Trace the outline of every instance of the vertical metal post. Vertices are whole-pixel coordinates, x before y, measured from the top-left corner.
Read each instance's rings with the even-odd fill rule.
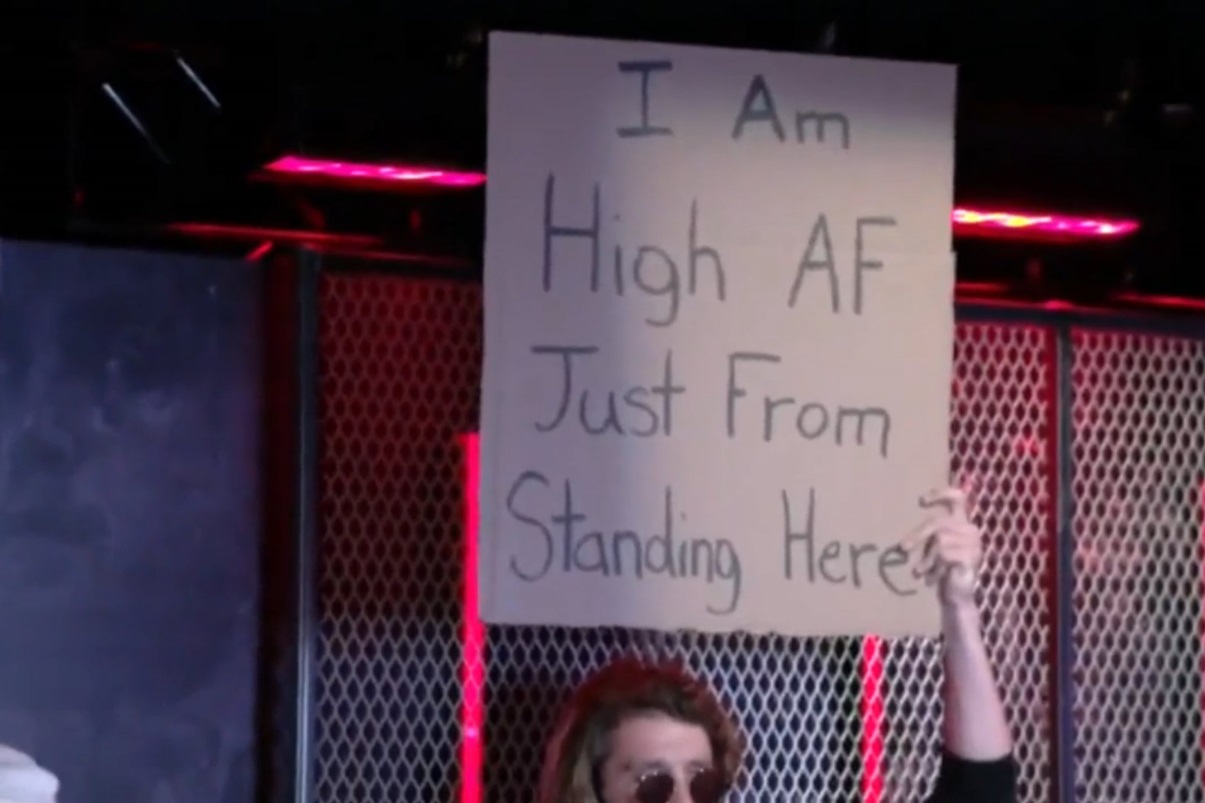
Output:
[[[1056,803],[1075,803],[1076,773],[1075,753],[1074,690],[1075,649],[1074,638],[1075,543],[1074,536],[1074,493],[1073,410],[1074,396],[1072,380],[1073,354],[1071,327],[1065,323],[1055,323],[1051,330],[1054,350],[1051,375],[1052,406],[1051,459],[1053,506],[1052,524],[1054,568],[1052,609],[1054,620],[1053,645],[1053,723]]]
[[[313,798],[313,743],[317,614],[316,591],[318,458],[318,258],[310,253],[271,253],[263,267],[263,447],[264,530],[261,557],[261,641],[258,692],[258,771],[256,799],[262,803],[310,803]]]
[[[320,256],[304,249],[298,257],[296,306],[297,330],[295,363],[297,391],[294,422],[297,442],[295,535],[297,555],[295,566],[296,620],[296,725],[294,802],[309,803],[313,800],[315,759],[313,755],[318,626],[317,584],[318,580],[319,406],[319,286]]]

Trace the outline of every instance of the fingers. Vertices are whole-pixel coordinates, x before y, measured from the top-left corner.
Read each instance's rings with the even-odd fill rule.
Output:
[[[900,543],[901,548],[906,552],[913,553],[925,545],[939,532],[950,532],[965,540],[973,541],[977,544],[981,541],[980,530],[966,519],[945,515],[937,515],[923,522],[903,539]]]
[[[960,552],[948,551],[943,553],[937,550],[933,550],[918,561],[913,570],[915,576],[933,580],[937,579],[951,571],[968,573],[974,576],[979,562],[979,555],[972,551],[964,551]]]
[[[902,546],[910,554],[918,554],[913,572],[918,576],[930,577],[939,576],[949,570],[961,568],[973,572],[977,569],[982,554],[981,541],[977,528],[969,524],[952,523],[948,520],[938,519],[917,530]]]
[[[938,563],[926,573],[916,573],[915,576],[922,580],[928,586],[935,586],[948,576],[972,586],[975,582],[977,573],[962,565],[949,565],[942,563]]]
[[[969,493],[963,489],[950,487],[950,488],[936,489],[922,496],[919,503],[922,508],[929,508],[940,507],[944,508],[953,516],[963,518],[969,518],[968,512],[969,508]]]
[[[927,546],[942,524],[939,518],[924,522],[907,535],[900,543],[900,547],[908,554],[914,554]]]
[[[934,584],[951,572],[965,572],[974,577],[982,558],[982,542],[980,530],[972,524],[968,516],[968,492],[959,488],[936,489],[920,498],[920,505],[925,508],[937,508],[941,511],[924,522],[903,539],[900,545],[905,552],[915,557],[914,574],[925,579],[928,584]]]
[[[981,555],[981,546],[978,532],[973,526],[967,525],[960,526],[937,522],[925,538],[919,542],[918,546],[908,551],[915,553],[919,552],[918,562],[939,560],[949,563],[968,561],[973,563]]]

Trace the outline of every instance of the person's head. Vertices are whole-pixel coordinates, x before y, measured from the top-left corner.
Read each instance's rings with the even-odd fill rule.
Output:
[[[563,709],[549,742],[540,779],[538,803],[718,803],[733,785],[742,761],[742,743],[736,726],[710,688],[675,664],[652,664],[626,659],[612,663],[586,680]]]

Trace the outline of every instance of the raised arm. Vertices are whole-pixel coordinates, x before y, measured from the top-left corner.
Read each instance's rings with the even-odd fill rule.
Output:
[[[969,519],[965,495],[959,490],[937,492],[922,502],[937,514],[911,541],[921,553],[916,569],[937,585],[942,617],[944,680],[943,760],[940,777],[929,803],[1016,803],[1016,774],[1012,737],[982,635],[981,619],[975,596],[982,555],[982,535]]]

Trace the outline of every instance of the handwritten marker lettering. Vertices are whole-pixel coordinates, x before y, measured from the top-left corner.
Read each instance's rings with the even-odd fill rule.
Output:
[[[495,34],[491,38],[480,504],[481,614],[490,623],[775,632],[792,635],[925,634],[937,631],[936,604],[898,542],[917,522],[917,495],[948,480],[953,281],[949,210],[952,205],[954,73],[949,67],[533,35]]]

